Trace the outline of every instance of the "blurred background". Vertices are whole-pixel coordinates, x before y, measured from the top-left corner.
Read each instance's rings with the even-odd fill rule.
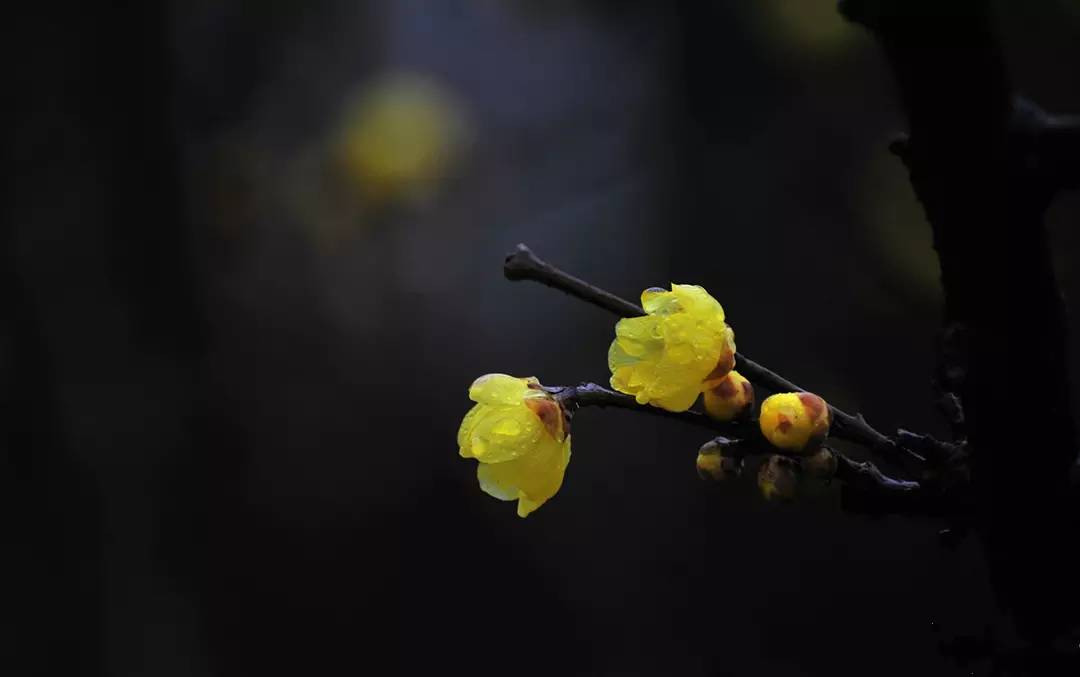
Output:
[[[479,0],[88,3],[73,8],[46,0],[20,9],[6,44],[13,121],[2,248],[0,353],[7,578],[11,675],[175,676],[417,674],[715,675],[966,674],[947,647],[1010,629],[997,614],[977,546],[939,547],[935,524],[845,516],[833,491],[789,507],[763,503],[751,483],[717,487],[699,481],[693,463],[703,433],[620,411],[586,410],[575,421],[573,457],[561,493],[526,520],[478,490],[473,462],[459,459],[454,439],[472,379],[489,371],[536,376],[549,385],[604,380],[614,318],[541,286],[502,279],[502,256],[521,241],[553,263],[626,297],[673,282],[702,284],[724,304],[742,352],[888,431],[903,426],[945,435],[930,388],[941,302],[930,236],[902,169],[885,148],[903,123],[886,66],[870,37],[840,19],[831,0],[728,2]],[[1019,89],[1050,110],[1080,112],[1080,4],[1048,0],[999,7],[1009,65]],[[1080,292],[1080,198],[1061,198],[1048,215],[1063,288],[1072,299]]]

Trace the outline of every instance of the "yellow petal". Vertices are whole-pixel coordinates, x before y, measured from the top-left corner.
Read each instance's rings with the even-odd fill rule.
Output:
[[[479,403],[494,405],[518,405],[529,391],[529,383],[537,383],[535,378],[522,379],[504,374],[495,373],[482,376],[474,381],[469,390],[469,398]]]
[[[522,518],[526,517],[542,505],[544,501],[538,502],[529,499],[526,495],[522,494],[519,499],[517,509],[518,516]]]
[[[484,463],[499,463],[512,460],[529,453],[546,433],[544,425],[536,415],[523,405],[523,401],[514,406],[477,405],[487,408],[477,419],[470,435],[471,455]]]
[[[675,312],[679,310],[678,299],[676,295],[670,291],[657,287],[653,287],[643,291],[641,295],[641,303],[643,308],[647,314],[665,314],[671,312]]]
[[[670,291],[654,288],[644,290],[641,303],[649,315],[621,320],[616,324],[616,337],[609,349],[608,358],[612,387],[621,392],[633,395],[638,403],[650,404],[674,411],[682,411],[693,405],[707,381],[721,378],[729,371],[734,359],[734,334],[724,321],[723,308],[700,286],[673,284]]]
[[[651,401],[654,405],[667,410],[675,412],[685,411],[694,405],[700,393],[699,386],[690,386],[667,395],[653,398]]]
[[[460,455],[467,458],[473,456],[471,449],[472,447],[472,434],[476,425],[485,412],[484,405],[477,404],[472,407],[462,420],[457,436],[457,440]]]
[[[703,287],[696,285],[685,285],[672,283],[672,293],[689,314],[705,317],[710,315],[722,322],[725,320],[724,310],[717,300],[709,294]]]
[[[483,491],[500,500],[510,500],[519,499],[518,512],[523,518],[556,494],[561,486],[570,455],[570,440],[569,436],[562,443],[545,436],[530,453],[511,461],[496,463],[482,463],[478,468],[478,480]]]

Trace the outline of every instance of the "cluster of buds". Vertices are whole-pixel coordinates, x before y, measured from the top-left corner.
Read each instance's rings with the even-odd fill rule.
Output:
[[[835,454],[823,445],[830,428],[830,409],[822,398],[811,393],[775,393],[762,403],[758,421],[762,436],[775,448],[787,452],[790,456],[771,455],[758,472],[758,485],[765,499],[792,500],[798,490],[800,477],[805,474],[815,478],[827,480],[835,473],[837,464]]]
[[[824,445],[830,426],[830,411],[826,402],[817,395],[801,392],[774,394],[762,403],[757,423],[763,439],[780,453],[768,455],[759,468],[757,482],[762,495],[769,500],[792,500],[796,495],[803,476],[826,481],[836,473],[837,459],[835,453]],[[697,459],[698,472],[703,478],[723,480],[738,476],[742,470],[744,450],[739,453],[731,451],[735,445],[724,444],[722,438],[705,444],[699,451]]]

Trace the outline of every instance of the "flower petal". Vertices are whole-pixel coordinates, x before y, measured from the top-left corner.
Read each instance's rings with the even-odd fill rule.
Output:
[[[517,406],[503,406],[477,405],[487,408],[478,418],[470,433],[470,451],[472,456],[484,463],[499,463],[509,461],[530,453],[546,432],[544,423],[520,401]]]
[[[460,455],[467,458],[473,457],[472,448],[472,434],[477,424],[487,411],[484,405],[476,404],[467,413],[463,419],[458,431],[457,440]]]
[[[519,499],[518,512],[523,518],[556,494],[561,486],[570,455],[570,437],[560,443],[548,437],[544,437],[531,453],[511,461],[489,464],[483,463],[477,468],[478,479],[483,492],[501,500]]]
[[[644,290],[641,303],[649,315],[621,320],[616,324],[616,337],[607,353],[612,387],[621,392],[635,396],[636,401],[642,404],[650,403],[673,411],[683,411],[693,405],[701,391],[706,387],[705,381],[722,378],[734,364],[734,334],[724,321],[724,312],[719,303],[700,286],[672,284],[671,291],[655,288]]]
[[[482,376],[474,381],[469,390],[469,397],[474,401],[484,404],[509,406],[519,404],[529,391],[529,384],[537,382],[535,378],[519,378],[503,374],[494,373]]]

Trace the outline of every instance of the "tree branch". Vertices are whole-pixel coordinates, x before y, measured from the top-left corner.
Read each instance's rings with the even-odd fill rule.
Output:
[[[638,404],[634,397],[616,392],[594,383],[585,383],[575,386],[545,387],[571,417],[580,407],[613,407],[664,418],[708,429],[721,434],[726,442],[735,442],[752,453],[781,455],[798,460],[799,456],[775,448],[765,439],[755,421],[729,422],[718,421],[696,411],[673,412],[657,407]],[[835,478],[844,484],[843,504],[849,512],[879,515],[889,513],[912,514],[936,514],[932,502],[927,500],[930,494],[917,482],[891,478],[871,462],[855,460],[832,448],[838,462]]]
[[[633,317],[645,315],[644,309],[609,292],[582,280],[540,259],[524,244],[520,244],[504,260],[504,275],[511,280],[529,280],[538,282],[608,311],[620,317]],[[896,462],[913,474],[919,473],[928,465],[942,465],[953,457],[953,448],[930,437],[920,436],[926,443],[918,450],[902,445],[897,439],[888,437],[870,426],[861,414],[851,415],[830,404],[834,437],[862,445],[886,459]],[[802,388],[741,353],[736,353],[736,369],[752,382],[774,392],[806,392]]]
[[[1061,536],[1076,529],[1077,515],[1069,495],[1069,472],[1076,459],[1075,429],[1069,402],[1067,329],[1061,293],[1055,279],[1049,239],[1043,221],[1044,211],[1058,191],[1080,183],[1080,125],[1077,118],[1051,115],[1016,95],[1008,79],[990,0],[842,0],[840,11],[873,31],[891,67],[909,127],[908,139],[893,146],[909,171],[912,186],[925,211],[940,262],[947,331],[962,338],[945,358],[949,390],[959,396],[961,428],[970,446],[970,506],[963,515],[982,540],[997,597],[1025,637],[1045,643],[1077,620],[1077,559]]]

